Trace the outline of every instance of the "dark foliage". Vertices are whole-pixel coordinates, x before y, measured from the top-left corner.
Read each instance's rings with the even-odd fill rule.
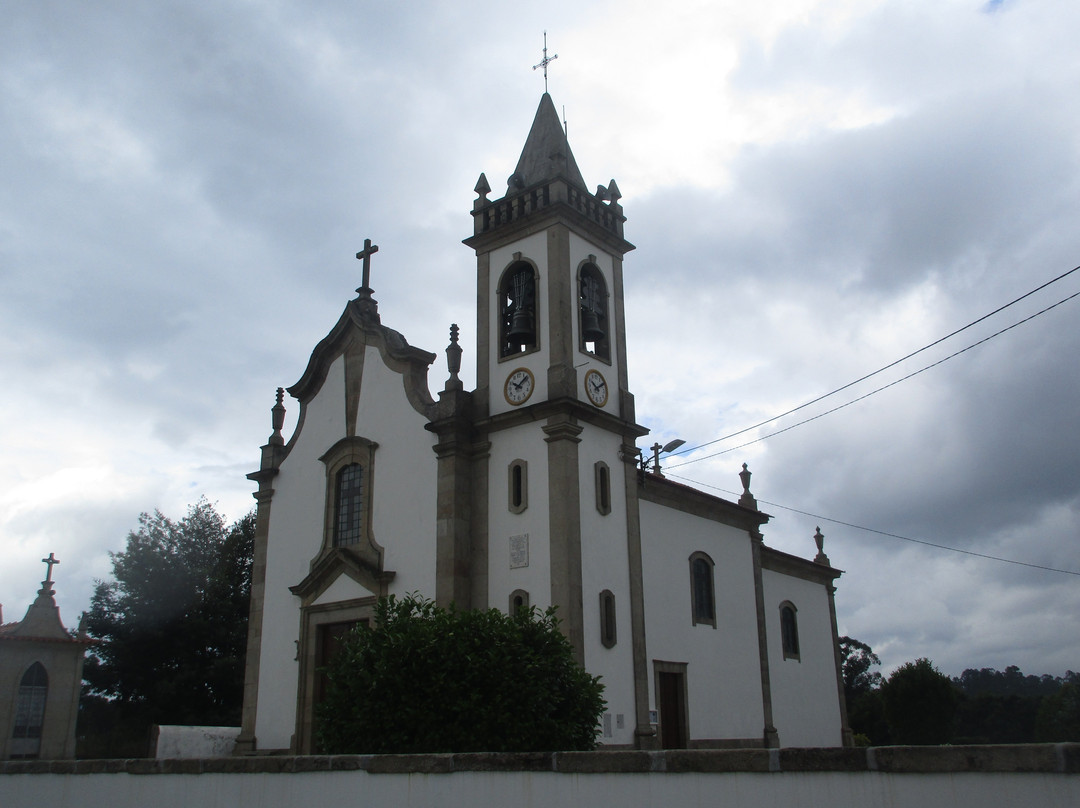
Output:
[[[1041,740],[1050,740],[1049,735],[1060,736],[1059,740],[1067,740],[1068,730],[1049,731],[1045,728],[1040,729],[1039,720],[1049,699],[1061,692],[1071,679],[1079,677],[1071,671],[1064,677],[1024,675],[1017,666],[1009,666],[1002,672],[992,668],[968,669],[952,681],[962,695],[958,710],[954,739],[958,743],[1029,743]],[[1048,715],[1054,711],[1054,706],[1045,708]],[[1080,739],[1080,734],[1074,734],[1073,740]]]
[[[1080,676],[1070,671],[1068,681],[1062,685],[1056,693],[1044,698],[1039,709],[1036,722],[1036,740],[1043,742],[1080,742],[1080,680]]]
[[[329,753],[417,753],[428,752],[588,750],[595,747],[598,721],[605,704],[599,678],[590,676],[573,658],[571,645],[559,630],[554,611],[520,610],[510,617],[496,610],[466,611],[440,608],[416,595],[398,599],[391,597],[378,601],[374,627],[359,627],[328,666],[326,695],[317,708],[317,734],[320,750]]]
[[[241,711],[254,530],[254,512],[229,527],[211,504],[201,499],[182,520],[174,522],[159,512],[140,515],[140,529],[129,534],[125,551],[111,554],[114,581],[97,581],[85,625],[87,633],[101,641],[88,657],[84,670],[85,693],[78,731],[84,745],[111,754],[116,745],[103,739],[116,724],[124,727],[124,738],[143,737],[150,724],[238,725]]]
[[[880,665],[880,660],[869,645],[849,636],[839,637],[839,644],[842,666],[842,675],[848,710],[849,725],[856,737],[864,743],[881,745],[889,743],[888,726],[884,717],[884,709],[879,690],[882,680],[881,673],[871,668]]]
[[[899,744],[948,744],[952,738],[953,726],[959,695],[951,680],[935,668],[930,660],[921,658],[898,667],[881,687],[884,712],[892,742]]]

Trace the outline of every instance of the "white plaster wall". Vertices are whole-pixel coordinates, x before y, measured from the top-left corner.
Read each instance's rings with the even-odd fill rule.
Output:
[[[377,593],[372,592],[345,574],[341,574],[314,600],[312,605],[320,605],[336,603],[349,600],[375,596]]]
[[[418,591],[432,599],[435,593],[437,473],[437,459],[433,449],[438,437],[425,429],[426,419],[411,406],[406,397],[402,376],[383,363],[377,348],[367,347],[356,425],[357,434],[379,444],[375,452],[370,494],[373,498],[372,529],[375,541],[385,548],[384,569],[396,571],[389,590],[398,595]]]
[[[625,468],[618,456],[621,438],[586,424],[579,446],[579,456],[583,615],[586,669],[593,675],[600,675],[605,686],[606,712],[611,714],[612,737],[600,737],[604,744],[634,744],[635,716],[625,490]],[[601,642],[600,603],[599,595],[605,588],[615,595],[617,643],[611,648],[605,648]],[[611,512],[603,516],[596,507],[595,464],[599,460],[609,466]],[[623,715],[623,727],[619,729],[617,718]]]
[[[762,573],[774,724],[778,728],[780,744],[787,747],[842,746],[841,721],[830,615],[826,590],[823,585],[765,569]],[[800,652],[799,659],[783,659],[779,605],[789,600],[796,608]]]
[[[569,774],[541,772],[459,772],[451,774],[373,774],[363,771],[334,771],[289,774],[275,773],[160,775],[104,774],[44,774],[0,776],[0,804],[8,808],[85,808],[91,806],[186,808],[193,806],[259,806],[263,808],[339,808],[343,806],[413,808],[473,808],[477,806],[557,806],[589,808],[608,805],[696,808],[757,808],[764,806],[891,808],[930,808],[1039,806],[1043,808],[1072,808],[1080,803],[1080,778],[1074,775],[1011,773],[884,774],[875,772],[705,773],[603,773]]]
[[[529,593],[531,605],[546,609],[551,603],[550,573],[548,449],[541,423],[535,422],[492,434],[489,464],[489,606],[506,611],[509,605],[509,594],[520,588]],[[519,458],[527,462],[527,483],[528,507],[520,514],[511,513],[508,506],[508,471],[510,463]],[[509,538],[523,534],[529,534],[529,563],[527,567],[510,569]]]
[[[332,363],[321,390],[307,405],[301,430],[273,482],[274,490],[269,529],[256,724],[256,738],[260,749],[288,748],[295,728],[298,667],[295,644],[300,631],[299,600],[287,588],[300,582],[308,574],[310,561],[318,552],[322,543],[326,496],[326,472],[320,457],[345,434],[345,411],[344,360],[340,357]]]
[[[746,532],[644,500],[640,503],[647,649],[652,709],[656,709],[653,660],[687,663],[687,689],[690,739],[760,739],[764,729],[751,542]],[[713,561],[717,627],[692,623],[690,591],[689,558],[694,551],[706,552]]]
[[[323,386],[308,405],[301,430],[275,478],[269,530],[256,733],[259,749],[288,748],[295,729],[298,667],[295,641],[300,634],[300,600],[287,589],[303,580],[322,546],[327,492],[326,470],[319,458],[345,435],[345,401],[344,360],[340,357],[332,363]],[[357,417],[356,434],[377,443],[368,493],[372,498],[372,530],[375,540],[385,548],[384,567],[397,573],[390,590],[397,593],[416,591],[434,597],[437,476],[437,460],[432,448],[437,437],[423,428],[426,421],[407,401],[402,376],[385,365],[377,348],[366,347]],[[365,596],[371,593],[343,575],[318,599],[321,604]]]
[[[515,408],[504,399],[503,386],[510,372],[519,367],[527,367],[532,371],[535,379],[535,387],[528,404],[547,398],[547,369],[550,363],[550,350],[546,329],[540,327],[539,348],[536,352],[512,357],[500,362],[499,357],[499,311],[497,295],[498,284],[503,272],[514,262],[513,253],[522,252],[522,258],[532,261],[538,267],[539,277],[536,291],[541,323],[547,322],[550,314],[550,302],[547,292],[548,271],[547,240],[546,231],[542,231],[497,249],[490,254],[489,319],[490,348],[489,363],[490,395],[490,410],[493,415]]]

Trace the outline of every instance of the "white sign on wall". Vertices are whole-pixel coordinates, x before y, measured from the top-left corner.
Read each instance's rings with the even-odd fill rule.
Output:
[[[523,534],[509,537],[510,563],[510,569],[528,567],[529,563],[529,534]]]

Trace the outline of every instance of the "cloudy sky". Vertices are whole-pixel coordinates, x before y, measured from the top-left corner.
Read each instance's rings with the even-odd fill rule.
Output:
[[[1080,6],[1071,0],[761,0],[754,2],[373,3],[219,0],[215,3],[9,1],[0,28],[0,438],[0,596],[6,620],[20,619],[45,572],[39,558],[56,552],[58,603],[71,626],[143,510],[178,516],[204,495],[233,520],[253,506],[246,474],[257,467],[276,387],[292,385],[360,282],[356,252],[368,236],[380,246],[371,277],[384,322],[439,356],[429,382],[441,390],[449,323],[461,323],[465,348],[473,342],[475,257],[459,240],[471,234],[472,187],[483,170],[499,194],[516,161],[544,86],[537,64],[547,29],[551,91],[587,183],[619,182],[634,250],[625,262],[631,387],[651,442],[681,437],[697,450],[670,459],[667,472],[715,493],[737,492],[740,464],[749,463],[771,546],[810,557],[818,524],[834,565],[845,570],[837,595],[840,630],[872,644],[888,669],[926,655],[948,674],[985,666],[1059,675],[1080,668],[1080,298],[1069,301],[926,371],[828,415],[823,413],[907,376],[1080,292],[1078,271],[889,370],[788,416],[715,443],[865,376],[988,314],[1080,264]],[[471,384],[475,356],[467,349],[464,377]],[[819,414],[810,423],[749,443]]]

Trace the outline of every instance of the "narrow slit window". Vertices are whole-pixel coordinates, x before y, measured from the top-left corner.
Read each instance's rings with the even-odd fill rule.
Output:
[[[599,461],[595,465],[596,506],[598,511],[602,514],[606,515],[611,512],[611,494],[610,469],[606,463]]]
[[[509,613],[512,615],[523,609],[527,611],[530,607],[530,603],[529,592],[519,589],[512,592],[509,599]]]
[[[527,465],[526,461],[519,459],[512,462],[508,469],[508,508],[513,513],[522,513],[528,506],[528,488]]]
[[[609,590],[605,590],[600,593],[600,601],[601,643],[606,648],[612,648],[617,641],[616,607],[614,594]]]

